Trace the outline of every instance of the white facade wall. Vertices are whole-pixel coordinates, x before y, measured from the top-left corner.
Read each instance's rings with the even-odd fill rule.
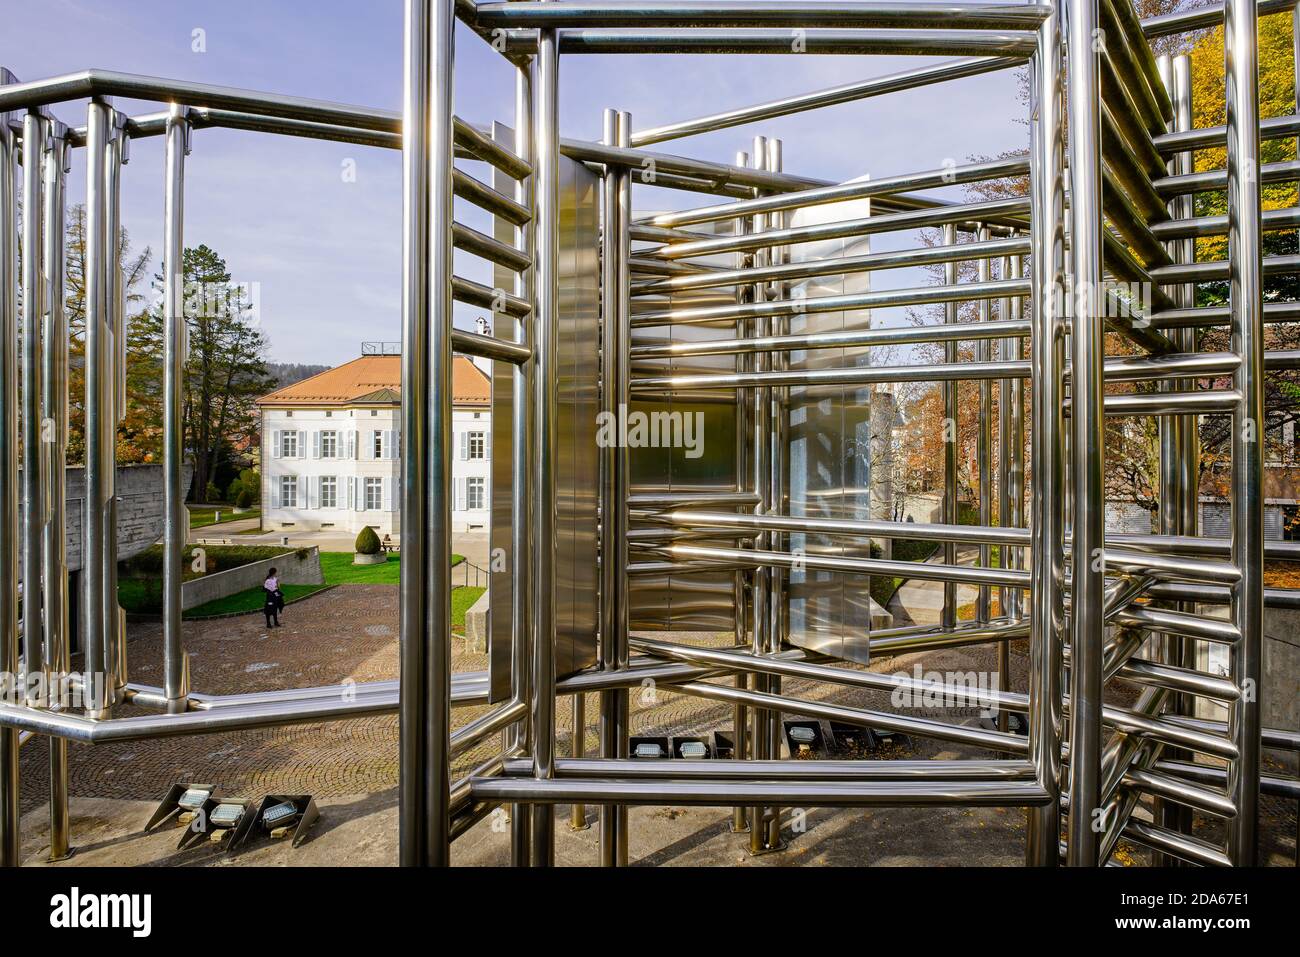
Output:
[[[397,406],[385,407],[262,409],[262,524],[268,530],[315,530],[332,528],[355,534],[368,525],[381,536],[400,534],[400,411]],[[456,408],[453,413],[453,531],[487,528],[489,495],[490,414],[485,410]]]

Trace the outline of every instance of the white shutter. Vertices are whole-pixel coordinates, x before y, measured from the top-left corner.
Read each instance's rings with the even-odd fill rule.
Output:
[[[317,476],[308,477],[309,489],[309,498],[308,507],[315,509],[320,509],[320,503],[321,478]]]
[[[341,479],[343,487],[339,494],[342,498],[343,506],[349,510],[354,508],[354,500],[353,495],[354,493],[353,476],[346,476]]]
[[[271,480],[271,498],[272,508],[277,509],[281,508],[281,494],[280,490],[281,486],[279,477]]]
[[[365,511],[365,490],[364,479],[361,477],[355,477],[353,480],[356,486],[355,498],[357,511]]]
[[[393,498],[392,493],[392,478],[384,478],[382,486],[382,509],[385,511],[391,511]]]
[[[387,459],[392,460],[397,458],[397,452],[396,431],[390,430],[385,433],[384,442],[385,455]]]
[[[280,457],[282,447],[281,442],[281,430],[273,430],[272,435],[272,446],[270,451],[271,457]]]
[[[462,431],[459,435],[459,460],[464,461],[468,460],[468,432]]]
[[[466,482],[465,478],[455,479],[455,510],[460,511],[465,511],[466,489]]]
[[[306,444],[307,432],[304,430],[298,430],[297,453],[297,458],[305,458],[307,454],[306,451]]]
[[[319,429],[312,432],[313,446],[312,457],[318,460],[321,456],[322,433]]]

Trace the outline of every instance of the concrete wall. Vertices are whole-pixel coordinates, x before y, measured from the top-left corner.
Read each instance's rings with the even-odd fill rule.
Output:
[[[187,610],[212,601],[262,585],[270,568],[275,566],[281,584],[323,584],[323,578],[318,547],[311,546],[300,556],[298,550],[289,550],[282,555],[223,571],[218,571],[200,578],[184,582],[182,586],[182,609]]]
[[[116,483],[118,518],[118,559],[128,559],[161,539],[163,528],[162,465],[147,464],[117,467]],[[71,572],[82,568],[82,535],[85,489],[84,467],[67,467],[66,472],[66,489],[67,505],[65,526],[68,567]],[[186,466],[182,478],[183,488],[187,491],[192,477],[192,468]]]
[[[1300,730],[1300,696],[1296,693],[1300,680],[1300,611],[1266,607],[1263,649],[1262,686],[1260,690],[1261,720],[1264,727],[1288,730]],[[1197,669],[1223,676],[1227,675],[1227,649],[1223,646],[1198,642]],[[1218,720],[1227,720],[1227,707],[1198,698],[1197,716]],[[1293,752],[1269,752],[1293,773],[1297,770],[1297,755]],[[1207,616],[1227,618],[1227,606],[1201,606],[1198,611]]]

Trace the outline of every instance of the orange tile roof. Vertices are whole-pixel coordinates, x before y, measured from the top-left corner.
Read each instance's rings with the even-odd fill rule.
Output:
[[[401,375],[401,357],[394,355],[363,356],[275,391],[257,400],[262,407],[341,406],[359,402],[393,404],[400,393]],[[453,404],[487,407],[490,403],[490,382],[486,374],[465,356],[455,355],[453,359]],[[386,392],[393,396],[380,399],[373,394]]]

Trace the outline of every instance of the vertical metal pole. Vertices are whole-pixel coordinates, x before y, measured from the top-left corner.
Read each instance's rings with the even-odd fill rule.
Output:
[[[617,304],[618,335],[617,348],[617,401],[624,410],[630,407],[631,281],[631,251],[630,226],[633,216],[630,169],[623,167],[618,170],[617,199],[618,203]],[[630,524],[628,509],[631,477],[629,451],[624,443],[618,447],[614,489],[616,528],[616,620],[613,634],[616,668],[627,669],[630,659],[630,582],[627,570],[630,560],[627,534]],[[615,737],[618,758],[628,757],[630,723],[629,690],[621,687],[617,692]],[[627,866],[629,835],[627,805],[616,805],[617,825],[616,866]],[[630,149],[632,132],[631,112],[619,111],[616,127],[618,146]]]
[[[184,503],[183,472],[184,447],[183,440],[183,395],[187,334],[184,310],[184,160],[189,150],[190,132],[186,108],[177,104],[170,105],[165,134],[164,209],[164,371],[163,397],[164,455],[163,646],[164,691],[168,713],[184,713],[188,703],[187,670],[182,641],[182,557],[188,529]]]
[[[742,493],[748,489],[748,476],[751,470],[750,420],[752,413],[752,399],[746,392],[736,391],[736,490]],[[753,613],[748,597],[753,594],[749,584],[750,574],[739,570],[736,574],[735,600],[737,625],[735,640],[738,646],[749,636],[752,644]],[[750,745],[748,707],[738,703],[733,709],[733,745],[735,758],[744,760]],[[733,808],[732,833],[741,833],[749,830],[748,811],[743,805]],[[736,372],[753,371],[753,355],[743,354],[736,357]],[[741,252],[736,255],[736,268],[753,267],[752,254]],[[741,234],[749,231],[750,220],[746,217],[738,217],[734,222],[734,233]],[[744,339],[751,320],[743,319],[736,320],[735,333],[738,339]],[[734,678],[735,688],[745,690],[749,686],[748,673],[738,671]],[[737,304],[747,301],[750,291],[748,286],[739,283],[735,288]],[[737,151],[734,165],[742,168],[750,166],[749,152]]]
[[[1009,496],[1011,503],[1010,524],[1015,527],[1025,527],[1025,486],[1024,450],[1025,428],[1025,396],[1026,382],[1022,377],[1012,381],[1010,392],[1009,472],[1008,476]],[[1024,594],[1018,589],[1010,589],[1006,611],[1011,620],[1018,621],[1023,618]],[[1024,299],[1017,297],[1010,301],[1010,319],[1018,322],[1023,315]],[[1023,338],[1017,337],[1007,340],[1012,358],[1019,360],[1023,354]],[[1014,255],[1009,262],[1010,267],[1009,278],[1020,279],[1023,273],[1022,258]],[[1025,553],[1023,548],[1014,548],[1010,550],[1012,558],[1011,567],[1025,569]]]
[[[529,701],[531,656],[530,645],[532,495],[530,484],[534,445],[530,404],[533,393],[533,361],[515,365],[512,380],[512,544],[512,660],[511,669],[513,698],[520,701]],[[532,107],[532,61],[516,66],[515,153],[531,164],[533,160]],[[516,804],[511,807],[511,866],[528,866],[530,849],[530,814],[525,806]],[[511,727],[507,737],[508,743],[529,754],[531,739],[529,721],[521,720]],[[535,249],[534,224],[531,220],[516,229],[517,247],[531,258]],[[514,292],[529,303],[534,302],[532,266],[518,273]],[[533,181],[530,175],[516,183],[516,200],[528,209],[533,210]],[[531,348],[533,341],[533,314],[518,318],[516,341]]]
[[[454,71],[455,0],[439,0],[432,6],[430,28],[429,214],[428,387],[428,460],[426,525],[428,540],[425,562],[429,586],[425,639],[426,709],[425,771],[427,799],[425,846],[428,865],[445,866],[450,863],[450,678],[451,607],[452,407],[452,270]]]
[[[41,554],[45,505],[45,471],[47,464],[43,451],[42,379],[44,370],[42,354],[42,326],[45,298],[42,180],[49,121],[36,112],[28,112],[23,119],[23,216],[21,271],[22,302],[21,319],[22,349],[22,576],[24,596],[22,622],[24,664],[24,699],[29,706],[43,706],[47,686],[44,659],[42,617],[43,599]]]
[[[66,677],[70,669],[68,578],[66,544],[66,455],[68,416],[68,333],[64,297],[64,269],[65,174],[69,167],[66,131],[55,123],[44,159],[44,270],[48,287],[48,302],[45,315],[44,342],[43,407],[49,433],[42,449],[46,457],[47,505],[43,534],[44,622],[48,669],[51,675],[49,707],[56,712],[66,707]],[[68,805],[68,742],[65,738],[50,737],[50,862],[68,857],[70,833]]]
[[[555,633],[556,491],[557,421],[558,233],[559,141],[558,118],[558,44],[554,29],[539,30],[534,83],[534,127],[536,148],[533,178],[536,193],[535,332],[533,413],[535,417],[536,454],[533,462],[536,506],[534,531],[533,672],[531,707],[533,736],[533,769],[536,779],[551,779],[554,774]],[[551,866],[554,862],[554,806],[538,803],[532,807],[532,866]]]
[[[788,417],[788,388],[771,388],[769,394],[770,463],[767,511],[780,515],[788,514],[786,499],[786,465],[789,428]],[[776,565],[770,570],[768,606],[770,621],[767,639],[767,652],[774,655],[780,652],[785,638],[787,605],[786,600],[786,569]],[[769,758],[779,758],[782,733],[781,714],[773,709],[768,718]],[[776,173],[783,172],[783,149],[781,139],[770,138],[767,143],[766,170]],[[781,807],[770,808],[767,841],[769,849],[781,848]],[[788,368],[788,352],[775,351],[770,356],[769,367],[776,371]],[[789,317],[774,317],[769,332],[774,335],[786,335],[789,331]],[[788,536],[778,531],[767,546],[776,551],[788,551]],[[769,249],[769,263],[778,264],[786,260],[789,251],[780,246]],[[787,214],[778,212],[770,215],[767,224],[770,229],[784,228]],[[774,675],[769,677],[769,692],[781,695],[781,676]],[[773,293],[777,299],[787,298],[787,288],[780,283]]]
[[[105,222],[107,256],[104,262],[105,320],[108,347],[107,372],[104,387],[107,426],[103,450],[104,512],[104,550],[105,689],[109,706],[124,702],[127,678],[125,614],[117,600],[118,508],[116,489],[116,433],[125,413],[125,356],[126,328],[124,279],[122,271],[121,188],[121,170],[127,159],[128,139],[125,128],[126,115],[112,109],[109,114],[111,126],[106,151],[104,189],[107,207]]]
[[[572,758],[582,758],[585,753],[585,734],[586,728],[585,695],[581,693],[572,696],[573,731],[572,748]],[[570,827],[574,830],[586,830],[589,826],[586,820],[586,809],[582,803],[576,802],[571,805]]]
[[[770,510],[770,456],[772,445],[770,431],[770,389],[754,389],[752,424],[752,484],[759,501],[755,508],[756,514],[767,514]],[[752,602],[754,619],[753,654],[764,657],[769,651],[770,617],[768,607],[771,593],[769,584],[771,569],[760,565],[753,572]],[[752,729],[751,734],[753,755],[759,760],[772,757],[771,714],[768,709],[755,708],[751,711]],[[751,810],[750,848],[753,854],[761,853],[767,846],[766,808],[756,804]],[[766,166],[767,137],[755,136],[753,142],[752,167],[762,169]],[[752,335],[760,337],[769,335],[769,321],[762,316],[752,321]],[[770,370],[770,352],[754,354],[754,369],[760,373]],[[754,681],[757,691],[771,691],[771,675],[755,674]],[[770,533],[763,530],[755,535],[755,548],[764,549],[769,547]],[[756,234],[766,228],[766,217],[762,214],[752,217],[751,227]],[[754,254],[754,266],[759,267],[767,265],[767,252],[759,248]],[[758,283],[753,286],[754,302],[760,302],[766,299],[764,284]]]
[[[946,381],[942,386],[944,413],[943,429],[944,449],[944,489],[941,513],[943,523],[954,524],[958,523],[958,453],[959,439],[958,382]],[[955,628],[957,618],[956,583],[945,581],[943,588],[944,600],[940,623],[945,630]],[[958,264],[951,260],[944,267],[945,285],[955,286],[958,278]],[[944,304],[945,324],[958,323],[958,305],[954,300]],[[944,347],[946,363],[953,364],[958,361],[958,343],[954,340],[948,340]],[[957,232],[955,224],[945,224],[943,228],[943,245],[951,246],[957,244]],[[957,564],[956,543],[944,542],[944,564],[951,566]]]
[[[1071,630],[1070,799],[1068,861],[1071,866],[1097,866],[1100,834],[1094,829],[1094,813],[1101,808],[1101,737],[1104,562],[1104,438],[1102,374],[1103,353],[1102,222],[1099,73],[1100,56],[1094,33],[1098,26],[1097,0],[1068,0],[1068,116],[1072,289],[1071,466],[1073,477]]]
[[[1263,603],[1263,447],[1264,438],[1261,209],[1259,147],[1257,18],[1257,0],[1226,0],[1224,7],[1224,37],[1227,140],[1227,179],[1229,290],[1232,349],[1241,357],[1235,383],[1241,398],[1233,423],[1232,456],[1232,559],[1242,575],[1231,591],[1231,614],[1241,636],[1231,651],[1231,680],[1240,693],[1229,709],[1228,730],[1240,756],[1229,763],[1227,790],[1238,812],[1229,822],[1227,851],[1235,866],[1256,865],[1260,757],[1260,683],[1262,671]]]
[[[993,439],[992,380],[981,379],[979,385],[979,417],[977,437],[977,468],[979,475],[979,521],[982,526],[992,525],[992,490],[993,480],[992,451]],[[991,587],[981,586],[978,592],[976,618],[979,623],[988,623],[991,615]],[[991,340],[981,337],[976,346],[977,361],[986,362],[991,360]],[[983,282],[990,280],[990,259],[982,256],[977,262],[977,280]],[[988,568],[991,558],[991,546],[981,542],[978,552],[978,565]],[[991,321],[991,300],[981,299],[978,306],[980,322]],[[977,232],[978,241],[983,242],[990,240],[991,231],[982,225]],[[1006,721],[1004,712],[999,712],[999,724]],[[1002,642],[999,647],[1004,649],[1008,643]]]
[[[1064,570],[1064,493],[1062,383],[1064,356],[1062,315],[1064,272],[1064,179],[1060,32],[1057,12],[1053,11],[1040,24],[1038,46],[1031,70],[1031,224],[1032,274],[1030,359],[1032,376],[1031,465],[1037,493],[1031,499],[1031,552],[1029,712],[1028,744],[1038,780],[1051,797],[1049,803],[1029,809],[1026,861],[1030,866],[1055,866],[1059,863],[1062,707],[1061,684]]]
[[[18,601],[19,556],[18,551],[18,400],[17,253],[14,136],[7,113],[0,112],[0,670],[11,676],[18,674],[19,660]],[[20,861],[19,755],[18,731],[11,727],[0,727],[0,866],[17,866]],[[15,81],[8,71],[0,68],[0,85]]]
[[[105,613],[108,601],[106,574],[106,497],[109,486],[104,473],[107,446],[112,444],[113,428],[108,392],[111,387],[111,340],[106,326],[109,272],[104,263],[110,255],[107,228],[108,204],[105,189],[106,160],[112,108],[98,99],[88,105],[85,153],[87,170],[84,267],[85,303],[85,489],[82,531],[82,566],[84,623],[83,652],[84,668],[83,693],[87,715],[93,718],[106,718],[109,702],[105,661],[106,642],[111,635]]]
[[[424,634],[430,587],[425,559],[426,540],[425,512],[429,439],[426,413],[429,397],[427,373],[429,276],[427,265],[429,246],[429,44],[430,0],[406,0],[404,29],[403,184],[402,394],[401,399],[402,432],[401,539],[403,558],[400,580],[399,803],[399,861],[404,867],[427,864],[425,845],[427,790],[425,775],[426,728],[424,720],[426,693]]]

